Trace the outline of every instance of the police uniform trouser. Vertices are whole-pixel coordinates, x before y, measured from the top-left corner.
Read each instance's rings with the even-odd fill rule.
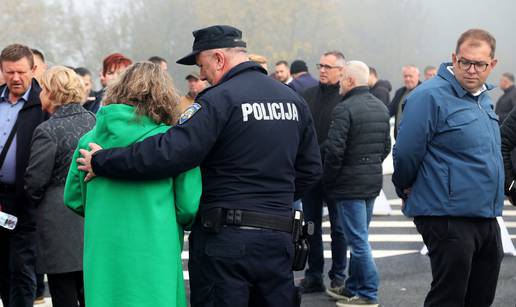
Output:
[[[292,264],[294,253],[291,233],[262,229],[245,229],[234,226],[223,226],[219,233],[211,233],[204,230],[197,224],[191,232],[189,240],[189,270],[191,294],[191,307],[217,307],[272,306],[285,307],[298,306],[298,299],[293,280]]]
[[[18,217],[18,224],[13,231],[0,227],[0,294],[4,307],[32,307],[34,302],[36,286],[36,280],[34,268],[35,264],[35,248],[36,240],[35,223],[25,215]],[[0,201],[3,211],[9,213],[13,213],[14,206],[18,205],[10,195],[0,195]]]

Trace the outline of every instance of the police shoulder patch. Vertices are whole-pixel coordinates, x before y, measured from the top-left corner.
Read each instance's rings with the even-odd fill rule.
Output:
[[[201,105],[195,102],[187,108],[181,115],[179,119],[178,124],[182,124],[189,120],[201,107]]]

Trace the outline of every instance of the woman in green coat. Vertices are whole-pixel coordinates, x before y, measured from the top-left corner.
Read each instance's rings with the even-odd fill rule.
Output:
[[[79,149],[88,148],[88,142],[95,142],[105,148],[127,146],[155,134],[164,132],[179,118],[176,109],[178,99],[169,76],[156,65],[148,62],[141,62],[130,66],[115,83],[108,87],[102,107],[97,114],[97,123],[93,130],[82,137],[74,156],[67,179],[64,195],[65,204],[79,214],[85,216],[84,235],[84,284],[87,307],[186,306],[186,298],[183,277],[181,256],[183,235],[183,229],[192,224],[198,208],[201,192],[201,179],[200,170],[196,168],[170,179],[150,181],[130,181],[96,178],[88,183],[84,182],[84,173],[77,170],[76,161]]]

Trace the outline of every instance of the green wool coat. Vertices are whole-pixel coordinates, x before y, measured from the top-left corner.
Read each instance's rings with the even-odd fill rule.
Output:
[[[84,182],[85,173],[77,170],[76,160],[79,156],[79,149],[88,148],[88,143],[93,142],[104,148],[127,146],[155,134],[166,132],[169,126],[154,123],[150,118],[136,115],[133,107],[122,104],[113,104],[101,108],[97,115],[97,125],[81,138],[70,168],[64,192],[64,201],[66,205],[79,214],[84,216],[84,281],[86,305],[90,307],[133,307],[186,306],[186,298],[183,277],[181,256],[183,239],[183,228],[189,226],[193,221],[198,209],[201,192],[201,176],[199,168],[192,169],[174,178],[151,181],[128,181],[97,177],[88,183]]]

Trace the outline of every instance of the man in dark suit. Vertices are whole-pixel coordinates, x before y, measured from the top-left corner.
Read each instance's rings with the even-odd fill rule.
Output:
[[[416,66],[412,65],[407,65],[402,68],[404,86],[398,89],[395,93],[394,97],[388,107],[389,111],[391,117],[395,116],[394,136],[396,139],[399,126],[400,121],[401,121],[404,104],[405,99],[409,93],[421,83],[420,78],[420,74],[419,70]]]
[[[0,55],[0,67],[5,78],[6,84],[0,87],[0,150],[5,151],[0,168],[0,211],[16,216],[18,220],[16,227],[11,231],[0,227],[0,295],[4,306],[15,307],[26,307],[33,306],[36,283],[34,271],[35,251],[35,222],[34,215],[35,207],[28,201],[24,188],[24,176],[29,157],[31,140],[34,128],[47,118],[47,114],[42,111],[39,96],[41,89],[33,77],[35,68],[33,55],[30,48],[17,44],[12,44],[3,49]]]

